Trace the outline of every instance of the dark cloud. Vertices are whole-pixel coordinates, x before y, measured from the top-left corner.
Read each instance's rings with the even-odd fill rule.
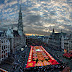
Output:
[[[40,0],[40,1],[51,2],[51,0]]]
[[[23,10],[21,11],[28,11],[29,10],[28,7],[24,6],[23,5],[21,9]]]
[[[64,25],[65,28],[70,30],[71,32],[72,28],[72,25]]]
[[[56,15],[56,11],[51,11],[50,14],[51,16]]]
[[[39,11],[39,9],[37,8],[33,8],[32,11]]]
[[[54,19],[50,18],[45,20],[47,23],[54,24],[57,22],[57,19]]]
[[[67,3],[72,6],[72,0],[67,0]]]
[[[72,11],[70,14],[70,18],[72,21]]]
[[[72,22],[70,20],[64,17],[61,18],[66,22]]]
[[[36,30],[33,28],[30,29],[31,28],[25,27],[25,32],[30,34],[31,33],[31,34],[41,34],[41,35],[49,35],[50,34],[49,32],[45,32],[40,30]],[[28,29],[26,30],[26,29]],[[27,31],[27,30],[29,30]]]
[[[30,16],[26,16],[28,17],[26,18],[29,24],[37,22],[39,22],[40,18],[41,18],[40,15],[28,15]]]
[[[24,31],[27,33],[33,33],[42,34],[46,35],[48,30],[49,31],[51,32],[54,27],[56,32],[60,32],[60,31],[62,28],[64,32],[68,32],[68,30],[71,31],[72,27],[72,9],[71,11],[72,0],[22,0],[23,4],[22,2],[22,11],[23,19]],[[8,0],[8,1],[4,0],[6,1],[5,3],[7,4],[3,5],[0,5],[0,10],[1,8],[0,12],[1,11],[0,15],[0,19],[2,19],[4,20],[0,20],[0,23],[6,25],[10,27],[12,23],[13,24],[17,24],[18,22],[18,18],[19,14],[18,16],[19,12],[18,14],[19,10],[19,0],[13,1],[15,0],[10,0],[12,1]]]

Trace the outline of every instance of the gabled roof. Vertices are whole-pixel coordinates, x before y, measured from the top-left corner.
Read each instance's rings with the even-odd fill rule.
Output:
[[[63,36],[65,39],[66,33],[60,32],[62,33],[52,33],[50,36],[50,38],[59,39]]]

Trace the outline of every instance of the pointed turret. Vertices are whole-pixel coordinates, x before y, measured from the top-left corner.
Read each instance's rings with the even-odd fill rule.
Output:
[[[53,34],[54,32],[54,27],[53,29]]]
[[[62,30],[61,28],[61,32],[62,34]]]

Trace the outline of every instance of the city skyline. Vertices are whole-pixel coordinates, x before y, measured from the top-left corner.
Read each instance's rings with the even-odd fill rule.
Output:
[[[19,8],[19,4],[21,4],[22,10],[23,23],[24,29],[24,33],[29,34],[36,34],[47,35],[51,33],[54,27],[55,31],[56,32],[61,32],[62,29],[62,31],[68,33],[66,32],[71,32],[72,28],[72,8],[71,10],[72,4],[72,0],[59,0],[61,1],[57,0],[33,0],[35,1],[31,0],[22,0],[22,4],[19,0],[9,0],[11,1],[7,0],[0,0],[0,29],[3,27],[7,27],[5,28],[12,26],[12,24],[15,29],[16,29],[17,23],[18,25]]]

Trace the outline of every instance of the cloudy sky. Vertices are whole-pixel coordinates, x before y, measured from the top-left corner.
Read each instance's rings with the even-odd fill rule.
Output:
[[[22,0],[22,2],[18,0],[0,0],[0,30],[2,27],[5,28],[13,25],[15,28],[17,25],[18,21],[19,5],[20,3],[22,7],[23,20],[24,32],[27,33],[36,34],[47,35],[51,33],[53,28],[55,29],[55,32],[60,32],[62,28],[63,33],[64,32],[71,32],[72,30],[72,0]]]

